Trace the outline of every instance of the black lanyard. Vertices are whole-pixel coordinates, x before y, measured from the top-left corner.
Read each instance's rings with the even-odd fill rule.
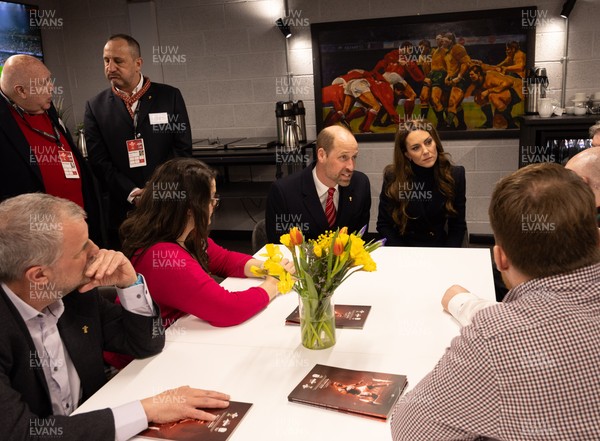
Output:
[[[134,112],[133,118],[134,138],[134,139],[138,139],[138,138],[140,134],[137,133],[138,117],[140,107],[141,103],[141,100],[138,100],[137,103],[136,108]]]
[[[51,118],[44,112],[49,119],[51,124],[54,131],[54,134],[49,133],[31,126],[30,122],[26,119],[22,110],[16,105],[12,107],[14,107],[16,111],[22,119],[29,129],[39,134],[52,141],[54,141],[61,150],[64,150],[62,142],[60,140],[60,133],[54,124]]]
[[[33,127],[30,123],[25,117],[23,109],[15,103],[10,100],[4,93],[1,93],[2,97],[14,108],[17,113],[22,119],[28,128],[33,131],[56,143],[61,150],[64,150],[62,142],[60,140],[60,133],[52,120],[49,116],[44,110],[44,112],[49,119],[53,129],[54,134],[49,133],[47,132]]]

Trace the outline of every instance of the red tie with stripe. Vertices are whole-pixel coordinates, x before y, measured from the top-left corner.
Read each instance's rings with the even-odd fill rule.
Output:
[[[334,226],[336,218],[336,210],[333,199],[334,194],[336,189],[334,188],[329,188],[326,203],[325,212],[328,223],[330,227]]]

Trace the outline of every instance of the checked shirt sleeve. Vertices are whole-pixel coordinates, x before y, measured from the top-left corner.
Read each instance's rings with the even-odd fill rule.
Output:
[[[415,388],[400,399],[396,406],[391,423],[392,434],[395,441],[474,440],[483,435],[493,438],[500,419],[501,409],[501,401],[496,377],[484,339],[476,333],[472,327],[463,328],[462,335],[455,338],[438,364]]]

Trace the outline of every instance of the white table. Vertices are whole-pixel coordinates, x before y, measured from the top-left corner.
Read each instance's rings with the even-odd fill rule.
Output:
[[[166,389],[184,385],[229,393],[233,400],[255,403],[230,440],[322,440],[329,439],[362,440],[367,439],[390,440],[389,424],[336,412],[288,402],[286,397],[316,363],[333,365],[351,369],[377,371],[408,375],[409,390],[431,370],[459,329],[457,322],[441,309],[441,295],[452,284],[459,284],[485,298],[495,299],[489,249],[379,248],[372,255],[379,268],[374,273],[359,272],[348,279],[334,294],[334,303],[373,305],[363,330],[337,329],[337,345],[326,350],[312,351],[301,346],[299,326],[284,326],[285,317],[298,305],[297,295],[293,293],[275,298],[266,309],[245,323],[229,328],[215,328],[194,317],[183,317],[167,331],[167,345],[162,353],[149,359],[134,361],[78,409],[78,413],[113,406],[160,393]],[[229,290],[238,290],[257,284],[257,280],[228,278],[222,283]]]

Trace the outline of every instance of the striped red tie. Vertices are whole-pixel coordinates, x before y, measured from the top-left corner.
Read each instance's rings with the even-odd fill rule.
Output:
[[[330,227],[334,226],[336,218],[336,210],[333,199],[333,196],[335,192],[335,188],[328,188],[328,194],[326,202],[325,212],[328,223]]]

